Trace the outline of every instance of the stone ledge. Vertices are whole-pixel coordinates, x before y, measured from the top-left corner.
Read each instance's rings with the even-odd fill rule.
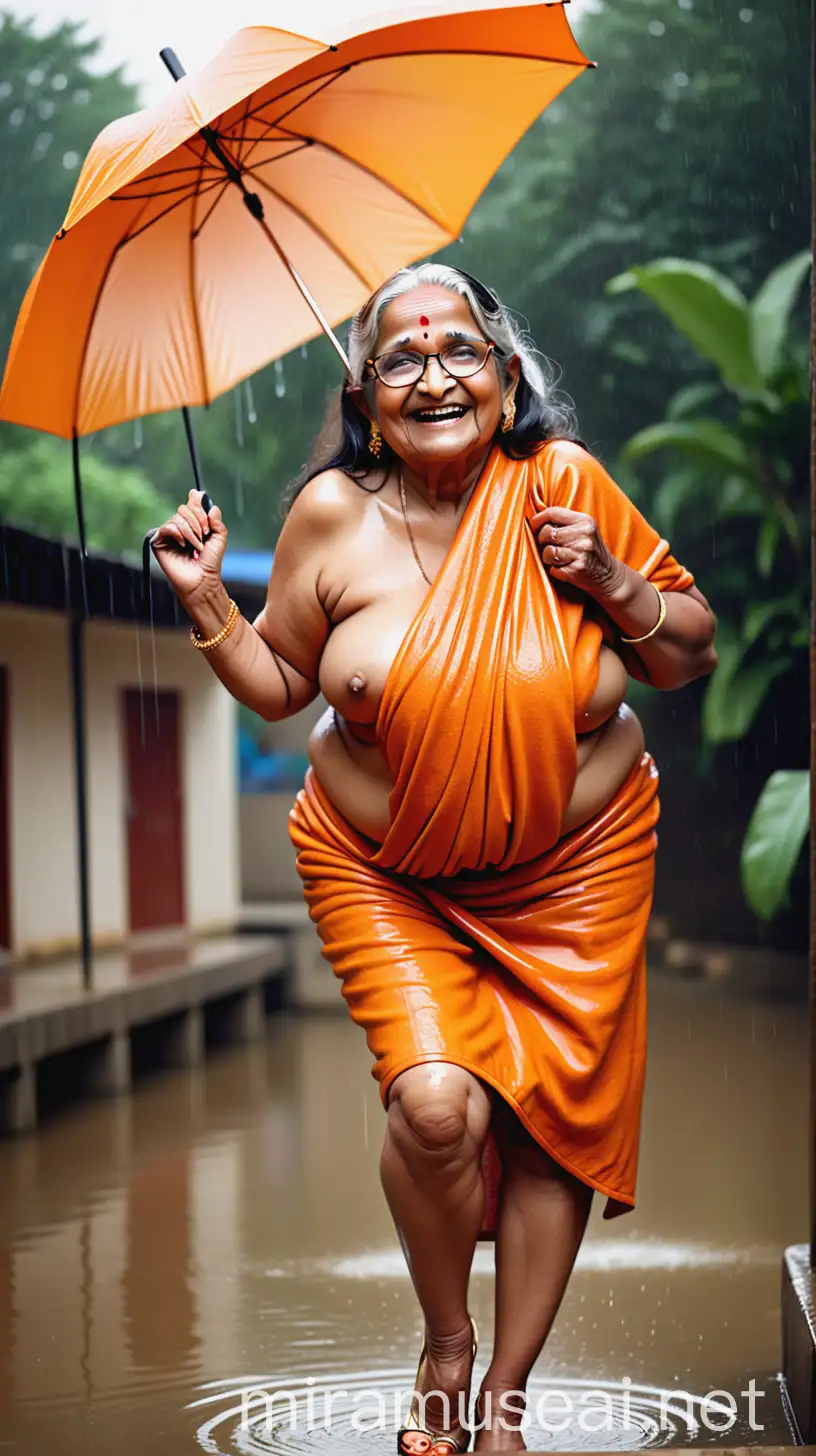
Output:
[[[816,1442],[816,1326],[814,1322],[814,1294],[809,1245],[803,1244],[789,1247],[784,1253],[782,1271],[782,1368],[788,1396],[803,1442]]]
[[[243,939],[239,949],[235,943],[210,963],[161,968],[115,989],[91,991],[60,1004],[14,1009],[0,1014],[0,1070],[9,1070],[39,1061],[48,1056],[99,1040],[204,1003],[240,993],[283,973],[287,959],[282,937],[263,936]]]

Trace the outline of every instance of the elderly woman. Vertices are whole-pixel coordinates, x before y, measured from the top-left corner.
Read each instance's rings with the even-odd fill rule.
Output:
[[[610,1218],[633,1207],[645,1056],[645,933],[651,902],[658,808],[656,772],[636,716],[623,704],[628,674],[661,689],[677,689],[715,668],[714,617],[691,577],[591,454],[570,438],[570,415],[553,400],[538,357],[494,293],[456,268],[427,264],[398,272],[354,318],[340,410],[291,504],[275,555],[265,610],[252,625],[238,614],[219,578],[227,532],[216,506],[207,515],[196,492],[161,529],[154,543],[160,562],[194,623],[192,639],[232,695],[270,722],[297,713],[322,692],[329,706],[309,738],[310,769],[290,819],[307,901],[352,1016],[365,1029],[387,1117],[380,1172],[427,1327],[411,1414],[398,1439],[401,1451],[449,1453],[468,1449],[467,1404],[476,1339],[466,1300],[477,1238],[496,1239],[495,1344],[476,1402],[476,1449],[523,1449],[525,1385],[559,1308],[597,1189]]]

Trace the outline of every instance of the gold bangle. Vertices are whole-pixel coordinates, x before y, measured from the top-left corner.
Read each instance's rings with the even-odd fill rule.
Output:
[[[648,632],[642,636],[635,638],[629,638],[621,637],[621,642],[629,645],[643,643],[653,636],[657,632],[664,622],[666,614],[666,602],[663,593],[651,582],[657,594],[660,602],[660,607],[658,619],[654,627]]]
[[[234,601],[230,599],[229,613],[224,626],[213,636],[207,640],[203,640],[194,625],[190,630],[190,639],[193,646],[199,650],[208,651],[220,645],[233,631],[241,615],[238,607]]]

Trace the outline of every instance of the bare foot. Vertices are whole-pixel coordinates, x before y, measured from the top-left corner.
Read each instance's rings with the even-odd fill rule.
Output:
[[[476,1401],[475,1420],[482,1428],[477,1431],[474,1446],[475,1453],[528,1450],[521,1427],[517,1423],[521,1418],[519,1393],[514,1393],[506,1406],[502,1404],[503,1391],[495,1390],[485,1391],[483,1386]],[[486,1409],[485,1395],[491,1396]]]
[[[467,1419],[471,1376],[474,1358],[472,1329],[469,1323],[464,1330],[453,1336],[441,1337],[428,1336],[427,1353],[416,1382],[416,1389],[419,1394],[440,1392],[429,1396],[425,1406],[423,1422],[420,1408],[420,1420],[431,1432],[441,1434],[447,1431],[456,1434],[460,1432],[462,1419]]]

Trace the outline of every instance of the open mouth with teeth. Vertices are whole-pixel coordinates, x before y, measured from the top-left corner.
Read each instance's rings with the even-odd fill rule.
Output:
[[[428,424],[438,424],[450,422],[461,419],[468,411],[468,407],[461,405],[447,405],[438,407],[432,407],[411,411],[411,417],[419,423]]]

